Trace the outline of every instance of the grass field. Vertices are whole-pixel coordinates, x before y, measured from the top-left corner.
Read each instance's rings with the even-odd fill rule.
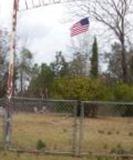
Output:
[[[133,118],[118,118],[106,117],[108,118],[89,119],[85,119],[84,126],[84,134],[83,149],[86,151],[91,151],[91,150],[95,152],[110,152],[114,150],[117,150],[122,149],[123,151],[132,152],[133,154]]]
[[[39,139],[43,142],[45,146],[45,150],[54,151],[71,152],[73,148],[73,144],[74,118],[60,115],[49,114],[26,114],[15,114],[13,117],[13,123],[12,142],[13,146],[22,149],[36,149]],[[99,153],[103,152],[108,153],[128,153],[133,154],[133,118],[117,118],[105,117],[103,118],[99,118],[95,119],[85,118],[83,121],[83,138],[81,139],[82,145],[82,151],[87,153],[91,152],[95,152]],[[39,155],[35,155],[23,154],[19,155],[14,153],[9,153],[1,151],[0,154],[0,159],[5,160],[9,160],[7,159],[13,160],[18,159],[18,156],[20,156],[19,159],[26,160],[33,160],[35,159],[42,160],[43,156]],[[73,159],[77,160],[77,158],[70,157],[54,156],[45,156],[45,159],[51,160],[58,159],[65,160],[69,159],[69,160]],[[2,120],[0,120],[0,136],[0,140],[2,140]],[[88,159],[90,158],[81,158],[84,160]]]
[[[0,152],[0,159],[3,160],[113,160],[113,158],[109,158],[101,157],[103,158],[99,157],[101,158],[97,157],[98,158],[94,157],[90,156],[91,157],[80,157],[64,156],[59,156],[53,155],[55,156],[49,155],[42,155],[28,154],[24,153],[22,154],[7,152],[1,151],[3,152]]]

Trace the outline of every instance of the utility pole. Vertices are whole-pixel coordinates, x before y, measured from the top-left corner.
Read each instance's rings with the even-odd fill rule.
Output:
[[[7,91],[7,97],[5,111],[6,111],[5,113],[5,117],[4,134],[4,138],[5,148],[9,148],[11,143],[11,129],[12,127],[11,128],[12,114],[12,96],[14,88],[13,84],[14,80],[13,81],[14,77],[14,65],[15,61],[14,63],[15,57],[14,59],[15,55],[14,56],[15,52],[15,38],[16,32],[17,20],[17,16],[19,4],[19,0],[13,0],[13,5],[12,22],[12,28],[10,36],[10,42],[9,61],[8,74]]]

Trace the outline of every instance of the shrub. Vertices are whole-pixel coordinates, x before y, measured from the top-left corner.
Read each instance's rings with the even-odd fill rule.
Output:
[[[77,76],[75,77],[68,77],[60,78],[56,80],[55,81],[53,87],[54,93],[54,97],[58,97],[66,99],[86,100],[108,100],[112,95],[109,88],[106,86],[104,82],[103,82],[99,79],[93,79],[86,77]]]
[[[104,144],[103,147],[104,149],[108,149],[108,145],[106,144]]]
[[[112,98],[112,93],[109,87],[106,86],[104,82],[99,79],[93,79],[86,77],[77,76],[75,77],[68,77],[60,78],[56,80],[55,81],[53,87],[54,93],[54,97],[59,97],[65,99],[75,99],[81,101],[79,100],[85,101],[92,100],[90,101],[101,100],[107,100],[111,98]],[[84,108],[85,112],[85,116],[90,117],[95,117],[97,116],[98,108],[99,108],[98,105],[90,104],[85,104]]]
[[[122,144],[118,144],[115,148],[112,148],[111,153],[120,154],[127,154],[127,151],[120,145]]]
[[[36,149],[39,150],[44,150],[46,148],[46,144],[41,140],[38,140],[37,142]]]
[[[103,134],[104,134],[104,130],[98,130],[98,133]]]
[[[113,89],[114,100],[117,101],[122,101],[129,102],[133,100],[133,85],[130,85],[122,83],[119,83],[115,85]],[[124,117],[126,116],[130,117],[128,116],[133,116],[133,107],[127,105],[123,106],[118,106],[120,105],[114,107],[120,112],[121,116],[125,116]]]
[[[133,132],[129,132],[128,136],[129,134],[129,136],[133,136]]]
[[[112,135],[112,132],[110,131],[107,132],[108,135]]]

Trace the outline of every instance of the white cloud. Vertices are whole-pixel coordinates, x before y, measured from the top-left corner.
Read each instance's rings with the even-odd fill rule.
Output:
[[[10,0],[3,0],[5,1],[0,0],[0,27],[7,27],[11,25],[11,16],[12,8],[11,10],[12,6],[11,8],[13,0],[8,1]]]
[[[67,25],[60,23],[61,19],[63,18],[64,12],[64,7],[61,5],[51,5],[53,6],[49,6],[32,10],[31,10],[24,12],[20,12],[18,18],[18,35],[22,41],[24,41],[28,39],[28,44],[26,44],[35,54],[35,62],[41,63],[42,62],[47,62],[49,63],[54,57],[56,51],[61,50],[65,50],[67,42],[68,44],[69,42],[69,25]]]
[[[18,44],[25,44],[27,48],[31,49],[35,54],[35,61],[40,63],[43,62],[50,62],[54,57],[56,51],[61,50],[65,50],[66,46],[69,42],[69,25],[67,25],[60,23],[63,18],[67,18],[64,16],[66,16],[64,12],[65,8],[61,5],[57,4],[59,5],[53,5],[39,8],[22,12],[19,12],[18,17],[17,36],[21,42]],[[0,22],[2,25],[0,27],[5,27],[9,29],[10,31],[11,27],[11,20],[12,10],[13,0],[10,1],[10,4],[8,0],[3,0],[5,1],[0,1],[0,12],[1,16],[0,18]]]
[[[65,8],[63,5],[55,4],[57,5],[53,5],[39,8],[22,12],[19,12],[18,16],[17,37],[18,35],[20,42],[21,40],[20,44],[24,44],[28,48],[34,53],[34,57],[35,61],[39,63],[46,62],[48,63],[54,59],[55,53],[57,51],[61,50],[68,54],[70,56],[71,53],[67,53],[68,51],[66,48],[71,45],[70,44],[70,34],[69,29],[73,22],[64,24],[65,23],[61,23],[61,21],[65,20],[67,15],[66,16]],[[0,20],[2,26],[6,27],[11,28],[11,13],[12,9],[11,8],[13,0],[10,0],[10,4],[8,0],[0,1],[0,2],[0,15],[1,13]],[[95,35],[99,34],[102,29],[101,29],[100,25],[93,22],[91,22],[90,27],[90,32],[88,37],[92,37],[89,35]]]

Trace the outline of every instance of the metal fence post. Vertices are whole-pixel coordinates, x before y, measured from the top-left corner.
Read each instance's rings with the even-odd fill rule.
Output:
[[[11,143],[11,132],[12,126],[11,128],[12,124],[12,120],[11,105],[12,105],[11,102],[8,101],[6,105],[4,119],[4,145],[5,149],[8,149],[10,147]]]
[[[72,148],[74,156],[76,156],[77,152],[77,130],[78,132],[77,125],[77,103],[75,103],[74,108],[74,116],[73,129],[73,137]]]
[[[80,156],[82,151],[82,147],[83,137],[83,127],[84,113],[84,105],[82,101],[81,103],[80,113],[79,122],[79,130],[78,143],[78,155]]]
[[[83,126],[84,110],[84,106],[82,102],[81,101],[77,101],[74,111],[75,118],[74,121],[74,128],[73,143],[73,151],[75,156],[80,156],[81,154],[82,141],[83,137]]]

